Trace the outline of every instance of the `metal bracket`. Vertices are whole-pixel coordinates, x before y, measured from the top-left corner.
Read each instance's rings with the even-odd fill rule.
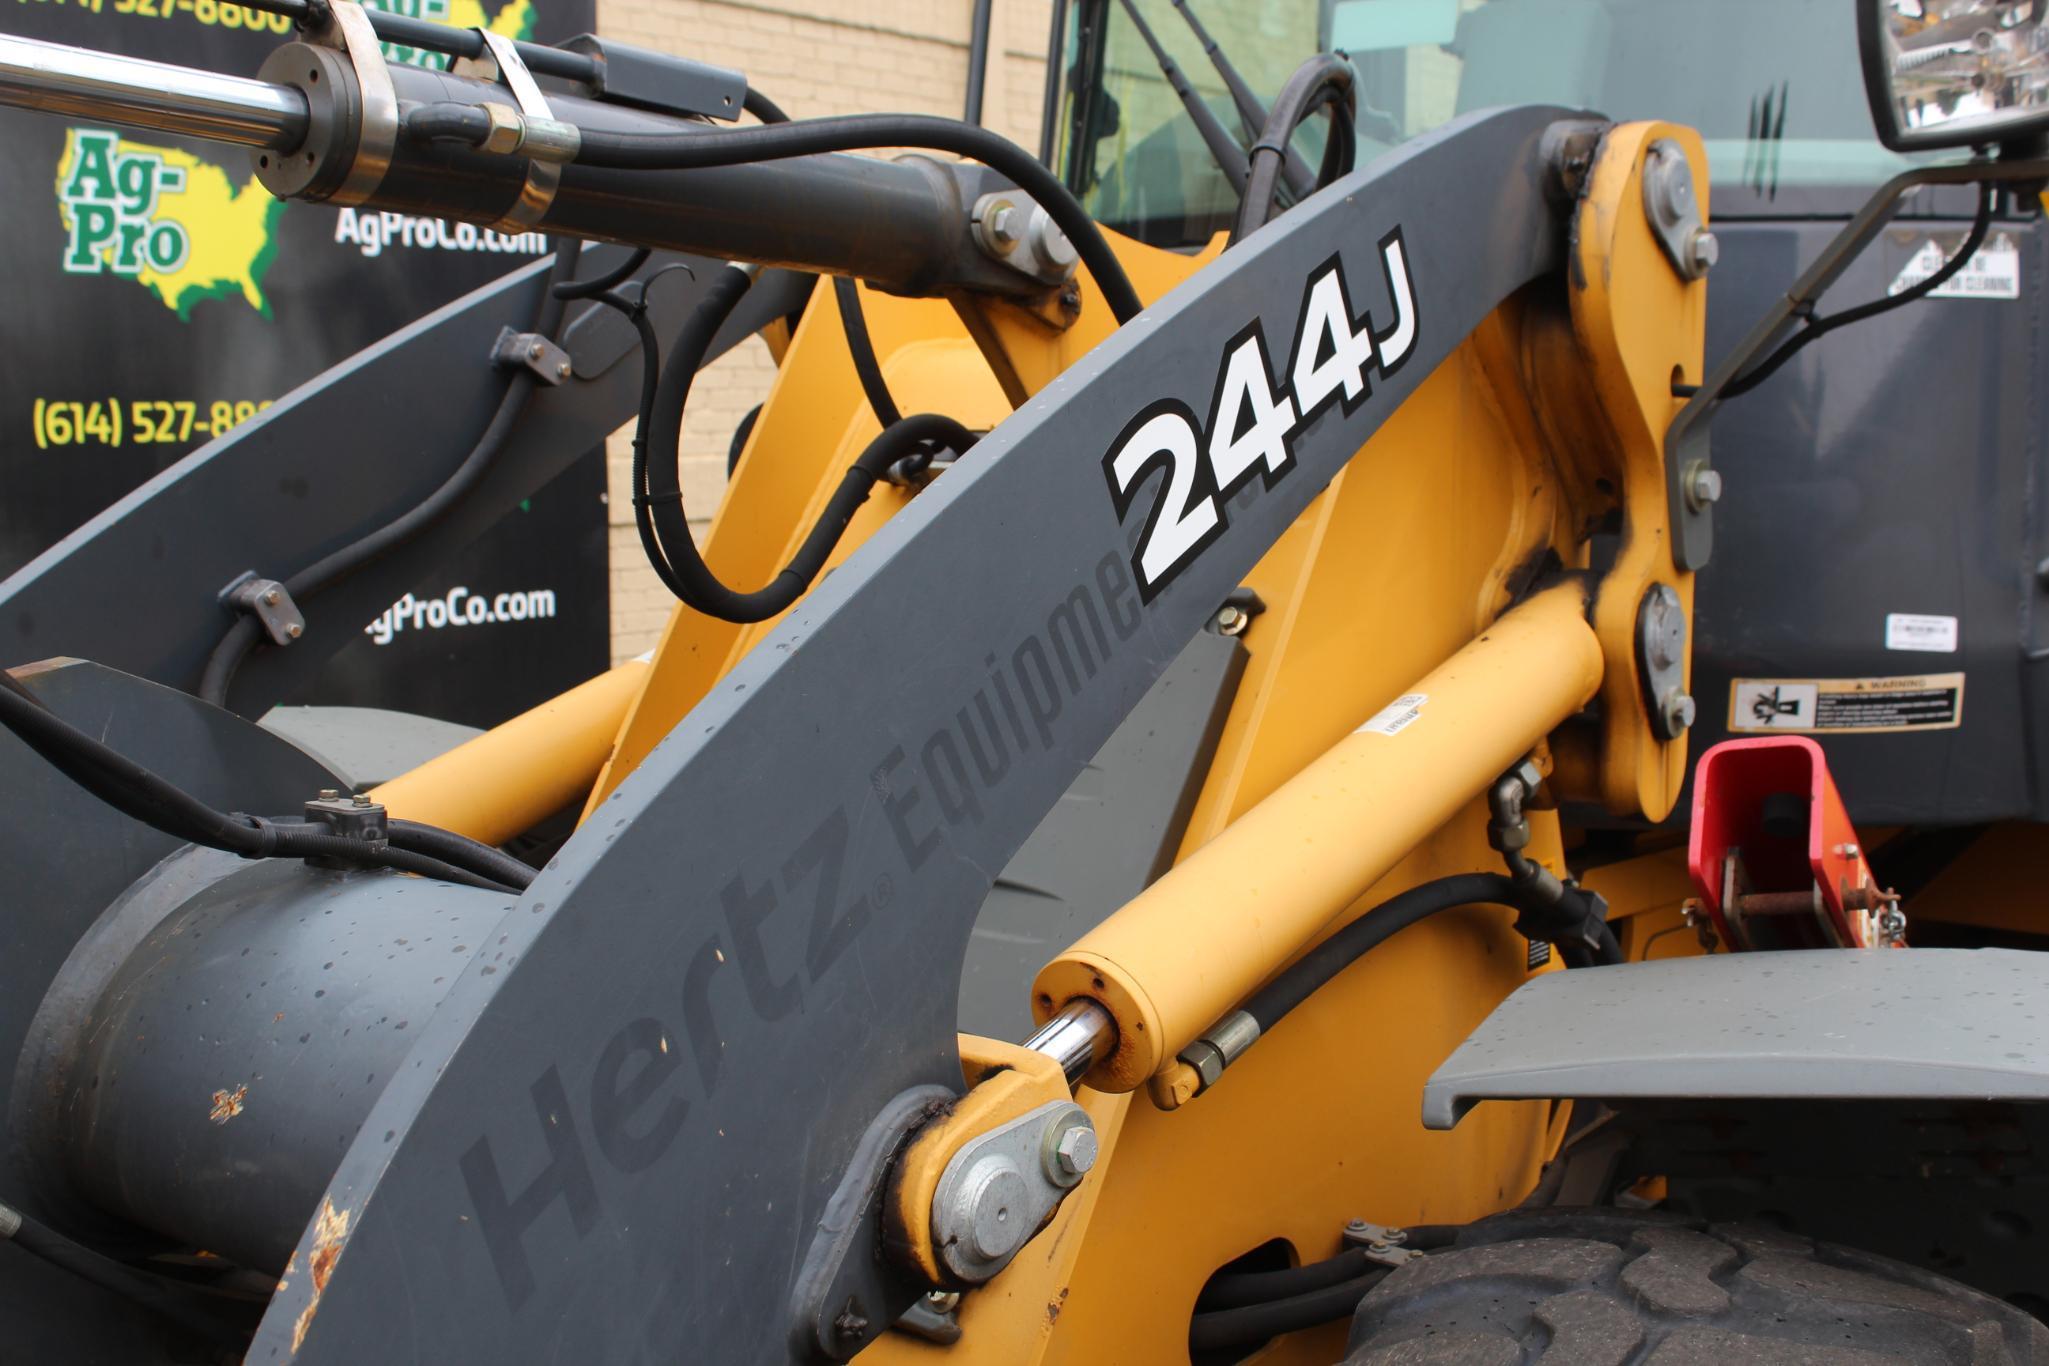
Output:
[[[1341,1239],[1348,1247],[1364,1248],[1368,1262],[1389,1267],[1397,1267],[1426,1255],[1420,1250],[1405,1247],[1406,1230],[1355,1219],[1346,1223]]]
[[[1718,260],[1719,244],[1713,233],[1704,228],[1690,164],[1680,144],[1668,138],[1653,143],[1646,153],[1642,175],[1645,211],[1660,247],[1681,278],[1690,282],[1703,278]]]
[[[1694,701],[1686,691],[1684,676],[1688,623],[1676,590],[1665,584],[1654,584],[1646,593],[1640,605],[1637,623],[1637,666],[1643,683],[1644,695],[1654,731],[1665,741],[1677,740],[1689,730],[1697,714]]]
[[[355,74],[361,117],[354,152],[342,185],[325,200],[336,206],[358,205],[369,200],[382,183],[391,166],[398,133],[398,101],[383,54],[367,14],[356,0],[329,0],[326,21],[308,37],[313,44],[333,48],[345,54]]]
[[[548,338],[538,333],[520,332],[507,326],[502,328],[491,349],[490,358],[494,365],[501,367],[523,367],[533,372],[543,383],[551,386],[558,385],[570,378],[573,372],[573,364],[567,352]]]
[[[1044,208],[1027,196],[1012,189],[981,194],[972,208],[972,231],[977,245],[986,256],[1033,278],[1056,285],[1074,277],[1079,253]]]
[[[956,1097],[943,1087],[924,1084],[899,1093],[882,1108],[857,1143],[840,1184],[829,1199],[797,1275],[792,1293],[790,1346],[795,1360],[848,1360],[897,1321],[927,1287],[886,1258],[875,1255],[879,1212],[893,1157],[909,1134]]]
[[[479,56],[458,59],[451,68],[455,73],[486,81],[502,80],[515,102],[522,122],[514,135],[508,137],[506,150],[528,155],[527,175],[519,197],[501,220],[491,226],[514,233],[537,227],[551,205],[562,176],[560,162],[574,157],[580,138],[573,126],[559,123],[510,39],[482,27],[475,29],[485,47]],[[555,136],[561,129],[568,129],[568,138]]]
[[[932,1238],[945,1268],[965,1284],[983,1284],[1001,1271],[1043,1225],[1095,1161],[1095,1131],[1085,1111],[1071,1101],[1052,1101],[970,1140],[955,1153],[935,1189],[932,1206]]]
[[[305,620],[284,585],[273,579],[261,578],[252,570],[243,573],[221,590],[218,600],[224,604],[253,615],[276,646],[290,645],[304,634]]]
[[[961,1296],[958,1292],[936,1291],[923,1297],[906,1310],[893,1326],[898,1331],[944,1346],[949,1346],[961,1340],[962,1330],[956,1315]]]

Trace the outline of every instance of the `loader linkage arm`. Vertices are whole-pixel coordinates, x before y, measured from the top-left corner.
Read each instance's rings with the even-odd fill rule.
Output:
[[[981,1224],[974,1191],[1025,1181],[1032,1233],[1087,1203],[1095,1144],[1114,1139],[1083,1107],[1137,1088],[1523,754],[1547,750],[1557,788],[1625,814],[1663,816],[1679,790],[1685,735],[1657,722],[1655,685],[1684,688],[1683,662],[1658,675],[1642,623],[1653,593],[1684,618],[1692,588],[1672,564],[1659,448],[1674,372],[1699,376],[1702,288],[1672,272],[1644,214],[1643,170],[1656,145],[1704,169],[1698,138],[1659,124],[1612,126],[1564,109],[1520,108],[1468,116],[1353,173],[1229,249],[1113,332],[1098,281],[1078,276],[1075,318],[1055,324],[968,241],[977,170],[820,157],[715,172],[564,174],[544,226],[958,293],[968,328],[1021,406],[811,590],[615,785],[412,1026],[399,1071],[365,1088],[345,1152],[308,1154],[276,1207],[314,1211],[280,1273],[248,1361],[842,1360],[876,1339],[925,1291],[997,1277],[1025,1239]],[[956,1035],[955,984],[990,882],[1176,656],[1342,472],[1348,497],[1404,499],[1440,451],[1418,438],[1422,405],[1449,423],[1468,404],[1516,436],[1502,466],[1521,498],[1449,648],[1414,669],[1417,688],[1244,815],[1212,848],[1105,922],[1040,976],[1033,1011],[1058,1026],[1029,1049]],[[541,278],[532,270],[455,305],[298,392],[133,495],[0,589],[15,658],[87,653],[176,685],[221,623],[140,626],[162,599],[136,597],[136,642],[60,611],[181,522],[213,533],[232,506],[228,545],[169,557],[186,598],[256,564],[280,576],[404,499],[383,494],[435,389],[529,306]],[[573,379],[544,393],[475,526],[632,415],[619,337],[577,348]],[[93,1134],[104,1201],[145,1185],[151,1145],[203,1154],[274,1140],[163,1100],[219,1086],[220,1051],[175,1074]],[[792,187],[858,186],[912,212],[932,252],[788,222]],[[301,1228],[224,1181],[152,1186],[154,1228],[194,1216],[268,1249]],[[380,202],[475,217],[527,185],[518,157],[443,178],[405,171],[405,150]],[[344,436],[372,490],[273,528],[278,461],[316,470]],[[37,1002],[104,903],[53,906],[6,993]],[[37,834],[67,816],[0,796],[0,866],[54,867]],[[426,544],[351,587],[341,609],[371,615],[433,556]],[[485,917],[484,893],[407,879],[407,915]],[[1282,873],[1265,875],[1260,833],[1313,808],[1321,813]],[[1588,568],[1582,527],[1613,511],[1625,531],[1611,565]],[[258,709],[312,666],[291,661],[254,675],[237,708]],[[655,117],[560,97],[554,117],[612,128]],[[0,795],[39,760],[0,736]],[[270,878],[264,934],[299,904],[288,879]],[[26,1022],[0,1012],[0,1061],[21,1049]],[[441,440],[476,419],[483,395],[459,400]],[[300,1008],[255,991],[249,1021]],[[194,971],[233,955],[214,928]],[[351,1044],[315,1038],[302,1046],[343,1061]],[[113,1037],[100,1065],[141,1067]],[[26,1179],[0,1156],[0,1195]],[[672,330],[690,294],[659,306]],[[1104,338],[1067,364],[1075,336]]]

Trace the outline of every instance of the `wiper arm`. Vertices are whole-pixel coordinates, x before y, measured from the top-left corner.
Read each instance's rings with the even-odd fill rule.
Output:
[[[1164,77],[1196,127],[1216,163],[1242,196],[1249,179],[1249,161],[1245,151],[1216,118],[1140,14],[1133,0],[1122,0],[1123,7],[1156,60]]]
[[[1184,0],[1170,0],[1202,47],[1205,55],[1226,86],[1249,136],[1257,139],[1266,122],[1269,111],[1247,84],[1221,47]],[[1299,201],[1313,190],[1315,182],[1313,175],[1299,154],[1291,146],[1286,149],[1283,176],[1294,198]]]

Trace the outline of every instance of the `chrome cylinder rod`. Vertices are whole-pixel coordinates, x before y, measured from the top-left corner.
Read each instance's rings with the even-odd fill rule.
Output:
[[[239,145],[289,151],[303,140],[308,122],[307,102],[299,92],[287,86],[59,44],[0,34],[0,104]]]
[[[1116,1036],[1114,1018],[1106,1008],[1091,1000],[1075,999],[1024,1042],[1023,1047],[1047,1055],[1060,1063],[1071,1086],[1113,1050]]]

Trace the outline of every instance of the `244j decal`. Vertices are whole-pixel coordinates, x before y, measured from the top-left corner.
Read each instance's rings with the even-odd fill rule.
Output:
[[[1380,240],[1379,252],[1395,319],[1385,331],[1375,331],[1369,312],[1355,313],[1340,257],[1335,253],[1310,273],[1285,372],[1286,386],[1277,385],[1267,342],[1257,318],[1226,342],[1205,423],[1180,399],[1163,399],[1146,406],[1126,425],[1102,461],[1117,517],[1122,521],[1151,472],[1164,468],[1166,474],[1131,559],[1141,595],[1148,603],[1228,527],[1225,500],[1256,474],[1269,489],[1294,467],[1293,442],[1306,425],[1337,401],[1348,416],[1371,396],[1372,371],[1384,379],[1398,370],[1414,348],[1419,318],[1400,227]]]

